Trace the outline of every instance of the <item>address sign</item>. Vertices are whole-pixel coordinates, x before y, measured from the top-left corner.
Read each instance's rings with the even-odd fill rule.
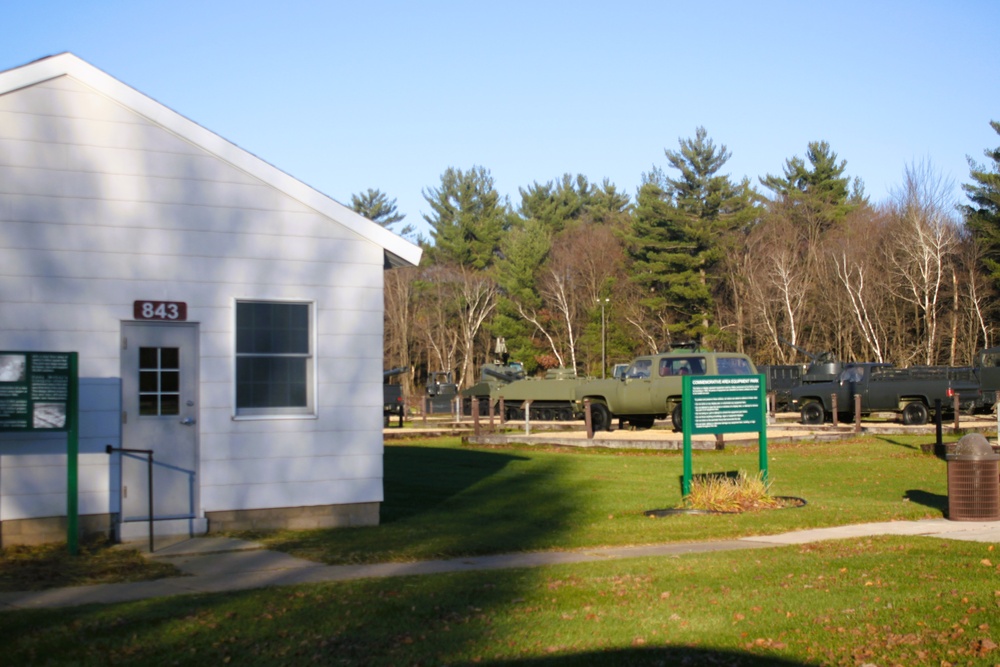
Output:
[[[186,321],[187,317],[187,304],[183,302],[157,301],[134,301],[134,319],[140,320],[181,321]]]

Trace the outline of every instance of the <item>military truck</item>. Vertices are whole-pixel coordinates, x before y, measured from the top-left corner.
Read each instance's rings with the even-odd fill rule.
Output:
[[[587,379],[579,378],[573,369],[559,367],[548,370],[543,378],[525,378],[497,387],[491,397],[496,407],[502,397],[504,405],[505,420],[525,420],[524,402],[530,401],[530,416],[531,420],[550,421],[568,421],[582,417],[575,400],[577,387]]]
[[[996,403],[997,393],[1000,389],[1000,346],[979,350],[976,356],[974,369],[983,393],[984,409],[993,409]]]
[[[837,378],[843,367],[843,363],[839,361],[834,353],[830,352],[813,353],[783,338],[778,337],[780,342],[791,347],[805,356],[810,360],[808,364],[790,364],[786,365],[774,364],[756,366],[759,372],[765,376],[767,392],[773,395],[777,412],[792,409],[791,400],[791,390],[802,385],[823,382],[830,382]]]
[[[408,370],[404,367],[400,367],[389,370],[383,372],[384,426],[389,427],[392,416],[398,416],[399,420],[399,425],[401,428],[403,424],[404,408],[404,404],[401,385],[389,382],[391,378]]]
[[[819,425],[832,418],[833,408],[832,396],[836,395],[838,418],[851,421],[855,407],[855,395],[861,395],[861,415],[865,416],[879,412],[893,412],[898,414],[906,425],[925,425],[936,400],[941,400],[942,412],[952,411],[954,396],[959,396],[959,410],[970,412],[982,409],[983,399],[979,381],[971,368],[927,367],[898,368],[885,363],[854,363],[845,365],[836,380],[802,385],[792,390],[792,406],[800,412],[802,424]]]
[[[746,355],[735,353],[712,352],[691,349],[637,357],[631,364],[622,379],[600,379],[583,382],[576,390],[577,409],[582,413],[584,400],[590,400],[592,424],[595,431],[609,430],[615,417],[635,428],[650,428],[656,419],[663,419],[670,415],[674,427],[679,431],[683,425],[681,405],[683,376],[756,375],[757,371],[752,361]]]

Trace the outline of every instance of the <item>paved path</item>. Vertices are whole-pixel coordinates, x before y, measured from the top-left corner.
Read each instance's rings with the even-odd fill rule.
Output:
[[[259,543],[213,537],[195,538],[158,550],[152,557],[172,561],[186,576],[143,582],[82,586],[41,591],[0,593],[0,611],[34,608],[63,607],[95,603],[113,603],[176,595],[243,590],[263,587],[367,578],[433,574],[450,572],[529,567],[653,556],[672,556],[730,550],[766,548],[827,540],[879,535],[915,535],[1000,544],[1000,522],[960,522],[943,519],[874,523],[798,531],[775,535],[716,541],[521,553],[402,563],[330,566],[263,549]]]

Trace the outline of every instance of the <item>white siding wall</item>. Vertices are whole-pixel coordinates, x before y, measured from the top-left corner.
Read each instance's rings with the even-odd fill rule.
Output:
[[[103,450],[106,444],[119,445],[119,333],[122,320],[131,320],[134,300],[185,301],[190,322],[200,322],[200,379],[201,497],[204,511],[379,501],[382,497],[381,381],[383,248],[66,76],[0,96],[0,349],[80,351],[80,378],[98,388],[88,409],[99,417],[81,419],[81,513],[117,511],[112,485],[117,475]],[[236,298],[309,300],[316,303],[318,419],[233,420],[234,302]],[[65,438],[32,438],[0,434],[0,520],[65,514]]]

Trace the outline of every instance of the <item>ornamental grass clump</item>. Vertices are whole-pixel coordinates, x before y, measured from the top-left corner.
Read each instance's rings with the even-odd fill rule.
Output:
[[[735,513],[784,507],[782,500],[770,495],[770,483],[764,481],[762,472],[752,477],[742,470],[734,477],[722,474],[700,476],[692,481],[690,494],[684,501],[684,508],[720,512]]]

